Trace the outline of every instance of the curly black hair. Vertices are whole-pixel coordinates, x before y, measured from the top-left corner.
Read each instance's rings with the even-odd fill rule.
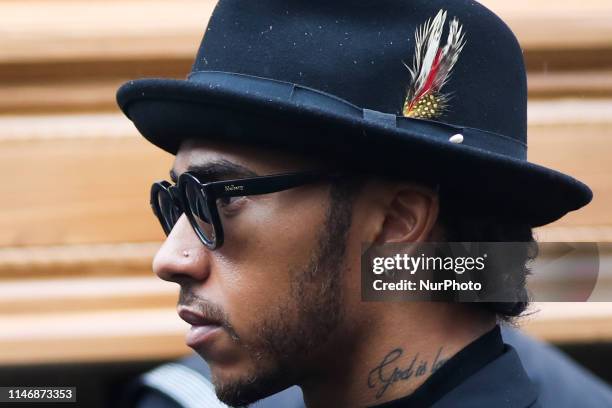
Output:
[[[514,264],[506,266],[511,270],[520,272],[513,274],[512,285],[517,300],[513,302],[500,302],[476,303],[475,305],[494,313],[500,321],[511,322],[525,311],[529,304],[529,296],[526,286],[527,277],[530,273],[528,263],[537,256],[538,247],[533,235],[532,226],[524,220],[511,218],[506,214],[497,214],[457,211],[452,196],[446,195],[441,195],[440,204],[439,223],[443,230],[445,242],[523,242],[528,244],[515,247],[517,252],[513,253],[513,257],[508,261]]]

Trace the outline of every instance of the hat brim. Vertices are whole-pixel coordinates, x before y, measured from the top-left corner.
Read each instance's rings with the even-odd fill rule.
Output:
[[[457,144],[424,135],[419,129],[397,128],[362,120],[348,111],[329,111],[322,106],[291,103],[262,92],[252,92],[248,89],[238,89],[220,82],[213,85],[189,80],[155,79],[141,79],[125,83],[117,93],[118,104],[144,137],[155,145],[172,154],[176,154],[184,141],[191,139],[210,140],[284,150],[297,153],[322,155],[345,162],[359,170],[400,178],[436,180],[445,191],[453,191],[460,198],[456,205],[467,211],[486,212],[525,221],[535,227],[555,221],[569,212],[580,208],[591,201],[592,193],[588,186],[563,173],[519,159],[464,144]]]

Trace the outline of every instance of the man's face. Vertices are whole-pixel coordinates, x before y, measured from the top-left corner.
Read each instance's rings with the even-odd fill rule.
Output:
[[[154,259],[154,272],[163,279],[180,283],[179,313],[193,324],[203,317],[217,327],[192,328],[186,341],[209,363],[218,397],[231,405],[246,404],[299,382],[313,368],[311,361],[326,348],[345,322],[347,293],[359,291],[347,289],[347,270],[359,267],[359,239],[350,245],[351,201],[330,195],[330,183],[322,182],[276,193],[231,199],[218,206],[225,235],[224,245],[212,252],[202,245],[183,214]],[[173,172],[177,176],[188,170],[197,174],[202,181],[249,177],[313,169],[313,164],[293,157],[289,160],[257,150],[198,143],[185,143],[177,154]]]

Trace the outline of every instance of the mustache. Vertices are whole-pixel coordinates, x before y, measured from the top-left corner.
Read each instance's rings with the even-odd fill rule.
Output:
[[[181,287],[177,304],[177,306],[183,306],[198,312],[209,319],[216,322],[226,330],[235,341],[240,341],[240,338],[230,322],[229,317],[222,307],[207,299],[198,296],[193,292],[191,288]]]

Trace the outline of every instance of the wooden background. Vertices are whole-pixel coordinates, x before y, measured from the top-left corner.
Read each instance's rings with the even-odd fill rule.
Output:
[[[166,178],[173,158],[146,143],[116,108],[114,92],[123,81],[144,76],[185,77],[215,2],[210,1],[80,0],[0,0],[0,172],[3,176],[0,209],[0,365],[169,359],[189,352],[182,339],[186,327],[175,315],[176,287],[152,277],[150,262],[164,235],[148,207],[148,190],[152,180]],[[589,184],[596,194],[592,205],[538,231],[541,241],[612,241],[612,3],[608,0],[488,0],[483,2],[505,19],[522,42],[529,71],[529,160],[569,173]],[[525,320],[525,329],[542,338],[561,343],[610,343],[612,339],[612,303],[534,305],[542,311]]]

